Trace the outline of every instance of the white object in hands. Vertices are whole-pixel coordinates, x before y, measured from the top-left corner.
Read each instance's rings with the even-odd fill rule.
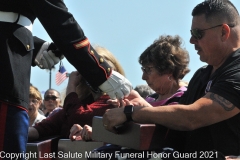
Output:
[[[55,56],[55,55],[51,50],[47,51],[49,46],[50,46],[51,43],[50,42],[47,42],[43,43],[43,44],[41,48],[37,54],[36,58],[35,59],[35,64],[41,68],[42,69],[50,69],[62,59],[62,58],[60,59],[59,57]]]
[[[101,90],[109,95],[111,99],[122,99],[130,94],[130,93],[132,89],[132,85],[129,80],[124,77],[124,76],[119,73],[115,71],[112,71],[112,73],[110,77],[102,84],[99,87]]]

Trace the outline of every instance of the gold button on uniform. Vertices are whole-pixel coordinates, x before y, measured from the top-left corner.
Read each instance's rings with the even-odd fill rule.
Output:
[[[28,51],[30,48],[30,46],[28,45],[26,47]]]
[[[92,56],[94,53],[92,49],[91,52]]]
[[[100,60],[100,63],[103,63],[104,59],[103,61],[103,58],[100,58],[99,62]]]
[[[107,71],[110,72],[112,70],[109,68],[107,68]]]

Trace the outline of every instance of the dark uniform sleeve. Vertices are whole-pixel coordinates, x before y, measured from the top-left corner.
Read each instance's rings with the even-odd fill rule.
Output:
[[[71,13],[69,13],[67,8],[62,0],[28,0],[29,5],[35,15],[39,20],[55,44],[61,51],[67,59],[79,72],[86,80],[92,87],[96,88],[100,85],[107,80],[110,75],[112,70],[105,60],[97,54],[95,50],[92,47],[89,41],[85,36],[83,31]],[[84,14],[83,12],[78,14]]]

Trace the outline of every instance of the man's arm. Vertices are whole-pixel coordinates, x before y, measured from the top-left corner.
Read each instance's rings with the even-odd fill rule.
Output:
[[[153,107],[135,107],[132,115],[132,119],[136,122],[141,123],[153,123],[162,125],[172,129],[185,131],[188,130],[192,130],[213,124],[230,118],[234,116],[240,112],[240,110],[230,102],[218,95],[210,92],[203,97],[198,100],[192,104],[188,105],[173,105]],[[107,124],[106,130],[107,129],[114,132],[113,127],[117,125],[121,124],[126,121],[126,117],[122,110],[125,108],[119,108],[115,109],[111,109],[106,112],[103,118],[103,123],[106,127]]]
[[[80,26],[74,18],[72,14],[70,13],[62,0],[46,1],[32,0],[28,0],[28,3],[35,15],[39,20],[59,50],[63,53],[66,58],[78,71],[92,87],[96,90],[100,87],[101,90],[109,95],[113,99],[117,98],[120,99],[128,95],[132,88],[131,84],[126,78],[121,75],[114,72],[110,66],[103,57],[98,54],[91,45]]]

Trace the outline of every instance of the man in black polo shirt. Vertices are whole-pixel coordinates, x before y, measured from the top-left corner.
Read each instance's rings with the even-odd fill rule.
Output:
[[[198,70],[190,81],[187,92],[183,95],[179,105],[151,107],[139,98],[133,100],[141,100],[142,105],[147,107],[134,107],[128,106],[121,108],[108,110],[103,117],[103,123],[107,130],[114,131],[113,127],[131,119],[135,122],[146,123],[154,123],[166,126],[179,131],[186,131],[186,140],[182,147],[183,152],[189,153],[197,151],[199,159],[201,154],[204,159],[216,158],[217,154],[209,151],[217,150],[225,155],[240,155],[240,66],[240,21],[239,14],[234,5],[229,0],[206,0],[195,7],[192,12],[193,19],[192,20],[190,43],[194,44],[196,50],[200,57],[200,60],[207,63],[208,65]],[[132,99],[130,102],[125,101],[127,105],[133,103]]]

